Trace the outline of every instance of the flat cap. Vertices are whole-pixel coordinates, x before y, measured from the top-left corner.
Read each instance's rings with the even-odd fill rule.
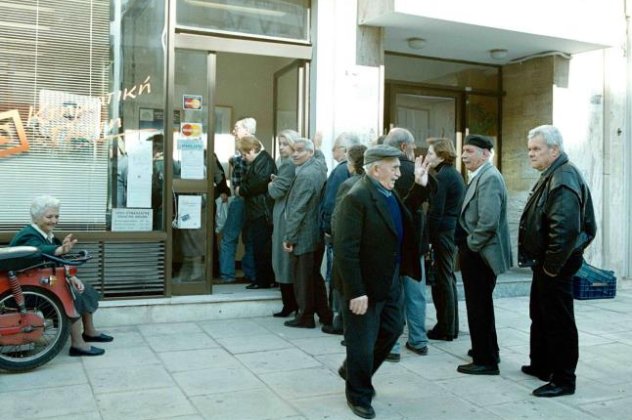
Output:
[[[384,145],[377,145],[367,149],[364,153],[364,164],[367,165],[374,162],[387,158],[398,158],[401,154],[400,150],[390,146]]]
[[[491,150],[493,147],[493,143],[490,138],[480,135],[468,135],[465,140],[465,145],[471,145],[479,147],[479,148]]]

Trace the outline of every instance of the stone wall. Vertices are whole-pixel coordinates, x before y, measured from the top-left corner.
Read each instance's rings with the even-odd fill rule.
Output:
[[[513,248],[514,262],[516,264],[518,228],[519,219],[527,199],[530,189],[539,176],[538,172],[530,167],[527,156],[527,135],[529,130],[537,125],[552,123],[553,107],[553,90],[555,62],[554,57],[544,57],[508,65],[503,68],[503,83],[505,94],[503,102],[501,169],[509,192],[508,218]]]

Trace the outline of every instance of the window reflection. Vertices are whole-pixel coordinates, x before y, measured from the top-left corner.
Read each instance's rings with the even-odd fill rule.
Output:
[[[190,27],[203,30],[242,33],[289,39],[309,40],[308,35],[309,0],[182,0],[178,0],[177,9],[177,25],[183,27]]]

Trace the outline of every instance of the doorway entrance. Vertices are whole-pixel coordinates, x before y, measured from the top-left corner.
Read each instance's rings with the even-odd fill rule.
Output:
[[[428,147],[426,139],[438,137],[447,138],[452,140],[457,153],[457,163],[460,159],[463,139],[469,134],[481,134],[493,138],[496,146],[496,152],[494,156],[494,164],[499,165],[498,157],[500,148],[499,134],[500,130],[500,100],[498,95],[492,94],[477,94],[391,82],[387,82],[386,86],[385,127],[400,127],[408,129],[414,135],[417,154],[425,154]],[[456,166],[463,173],[461,165]]]
[[[166,148],[173,175],[165,181],[172,206],[167,206],[168,216],[167,275],[171,295],[207,294],[212,292],[213,278],[219,274],[218,236],[215,230],[215,208],[219,193],[217,186],[223,172],[230,186],[229,160],[235,153],[235,141],[231,133],[235,121],[245,117],[253,117],[257,122],[256,136],[274,157],[276,149],[275,134],[281,128],[293,128],[307,136],[307,85],[311,47],[277,44],[251,40],[225,40],[219,37],[184,34],[176,34],[173,70],[170,74],[169,107],[175,117],[166,139],[171,145]],[[237,263],[240,259],[244,249],[240,246],[235,257]]]
[[[479,134],[492,137],[496,145],[494,157],[496,166],[501,162],[498,158],[502,145],[501,126],[502,71],[499,66],[476,63],[434,59],[406,54],[387,52],[385,56],[385,102],[384,115],[385,127],[398,126],[409,129],[415,137],[418,153],[424,153],[427,148],[426,139],[432,137],[443,137],[452,139],[459,156],[463,139],[467,134]]]

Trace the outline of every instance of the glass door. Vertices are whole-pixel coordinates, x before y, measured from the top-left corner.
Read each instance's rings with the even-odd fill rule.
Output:
[[[171,155],[165,162],[171,161],[173,174],[171,186],[167,185],[168,202],[171,206],[172,216],[167,222],[171,231],[171,291],[173,295],[196,294],[209,294],[212,285],[213,239],[213,199],[214,185],[213,180],[217,169],[214,163],[214,137],[210,128],[214,123],[210,113],[213,108],[212,90],[211,88],[215,65],[215,55],[206,51],[179,49],[175,50],[173,106],[175,117],[172,134]]]
[[[493,141],[494,145],[493,162],[495,166],[499,167],[500,161],[501,143],[499,140],[499,120],[500,99],[498,96],[474,94],[468,94],[466,100],[466,135],[471,134],[480,134],[490,137]]]
[[[274,113],[274,130],[275,136],[281,131],[285,129],[290,129],[298,131],[302,135],[307,137],[309,134],[308,122],[306,116],[309,115],[306,86],[309,79],[309,66],[307,62],[303,60],[296,60],[274,73],[274,101],[273,105]],[[278,146],[275,141],[274,146],[275,155],[278,148]]]
[[[274,152],[274,139],[278,127],[289,126],[306,134],[308,62],[312,55],[312,46],[259,40],[236,39],[204,34],[176,33],[174,37],[173,60],[168,60],[169,74],[168,106],[179,118],[170,133],[167,151],[172,162],[166,169],[173,170],[172,182],[167,175],[169,200],[166,218],[168,242],[166,265],[170,274],[169,291],[173,295],[210,293],[213,287],[214,267],[218,261],[214,224],[215,180],[221,166],[231,185],[229,158],[235,154],[235,142],[230,130],[236,121],[249,116],[256,120],[256,136],[267,150]],[[225,272],[217,266],[219,276],[241,277],[243,246],[236,244],[234,257],[225,251],[223,260]],[[231,265],[233,272],[227,273]]]

